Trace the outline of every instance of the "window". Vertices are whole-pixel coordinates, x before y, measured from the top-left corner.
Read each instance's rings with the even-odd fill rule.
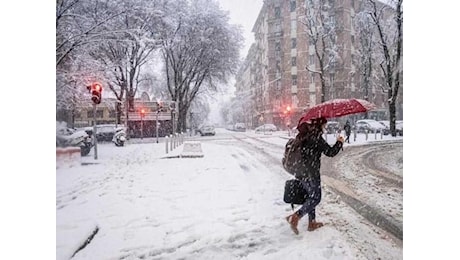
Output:
[[[296,57],[291,57],[291,66],[297,66],[296,63]]]
[[[109,113],[109,117],[113,118],[116,117],[116,111],[114,110],[110,110]]]
[[[281,72],[281,61],[277,60],[276,63],[276,71],[277,73]]]
[[[291,20],[291,32],[296,32],[297,29],[296,20]]]
[[[281,49],[281,45],[279,41],[278,40],[275,44],[275,50],[280,51]]]
[[[81,112],[79,111],[73,111],[73,114],[75,118],[81,118]]]
[[[290,10],[291,12],[295,12],[296,8],[296,0],[291,0],[290,3]]]
[[[275,89],[277,92],[281,92],[282,88],[282,86],[279,80],[275,82]]]
[[[297,75],[291,75],[292,85],[297,85]]]
[[[280,7],[275,7],[275,18],[280,18],[281,16],[281,12]]]
[[[97,110],[96,113],[96,117],[99,118],[103,118],[103,110]],[[87,113],[87,118],[92,119],[94,114],[93,115],[93,110],[91,109],[92,110],[88,110]]]
[[[291,38],[291,48],[294,49],[296,48],[296,38]]]

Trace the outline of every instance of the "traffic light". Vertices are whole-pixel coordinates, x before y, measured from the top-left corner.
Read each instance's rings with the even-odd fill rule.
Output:
[[[289,106],[287,106],[285,110],[282,112],[286,115],[289,115],[291,112],[291,107]]]
[[[176,101],[171,101],[169,104],[169,106],[170,110],[175,111],[176,109]]]
[[[87,88],[90,92],[92,97],[91,98],[94,104],[100,104],[101,102],[102,85],[99,83],[93,83],[93,84],[87,87]]]
[[[157,112],[163,112],[163,105],[164,107],[163,101],[159,100],[157,102]]]
[[[144,108],[143,107],[140,111],[141,117],[143,118],[144,117],[146,112]]]

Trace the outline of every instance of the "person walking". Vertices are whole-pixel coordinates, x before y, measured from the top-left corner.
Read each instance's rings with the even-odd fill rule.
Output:
[[[294,213],[286,217],[286,219],[295,234],[299,234],[298,228],[297,228],[299,220],[308,213],[309,219],[307,231],[312,231],[323,226],[323,222],[317,222],[315,209],[321,200],[321,180],[320,175],[321,155],[324,154],[329,157],[332,157],[338,154],[343,145],[344,140],[343,136],[338,136],[336,143],[331,147],[322,136],[327,121],[324,117],[300,124],[298,127],[300,138],[302,143],[301,148],[303,171],[295,174],[295,178],[299,180],[307,193],[308,197],[304,204]]]
[[[346,139],[345,140],[349,143],[350,143],[351,127],[349,120],[347,120],[345,125],[344,126],[344,130],[346,135]]]

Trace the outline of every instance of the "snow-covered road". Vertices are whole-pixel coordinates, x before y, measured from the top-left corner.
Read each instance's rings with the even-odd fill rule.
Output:
[[[329,187],[324,187],[322,201],[317,209],[317,218],[325,222],[326,226],[314,232],[306,232],[306,220],[301,220],[299,237],[293,234],[284,218],[291,212],[290,206],[282,201],[284,182],[291,177],[281,168],[280,161],[286,139],[279,136],[248,136],[244,134],[227,133],[224,138],[214,137],[200,139],[204,158],[161,159],[165,154],[164,144],[149,143],[129,144],[124,147],[116,147],[112,144],[100,144],[98,148],[99,158],[95,164],[57,169],[56,177],[57,259],[68,259],[77,251],[73,259],[281,259],[287,258],[302,259],[402,259],[402,246],[394,241],[381,229],[370,223],[345,203]],[[89,237],[93,238],[88,245],[79,250]],[[90,156],[84,161],[92,161]]]

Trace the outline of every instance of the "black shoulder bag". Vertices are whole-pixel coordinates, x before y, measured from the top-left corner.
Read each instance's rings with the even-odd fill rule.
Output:
[[[290,179],[292,180],[287,180],[285,184],[284,194],[284,198],[283,199],[285,203],[290,203],[293,210],[294,210],[294,204],[303,205],[306,200],[308,197],[307,191],[303,188],[302,184],[299,180],[295,179]]]

